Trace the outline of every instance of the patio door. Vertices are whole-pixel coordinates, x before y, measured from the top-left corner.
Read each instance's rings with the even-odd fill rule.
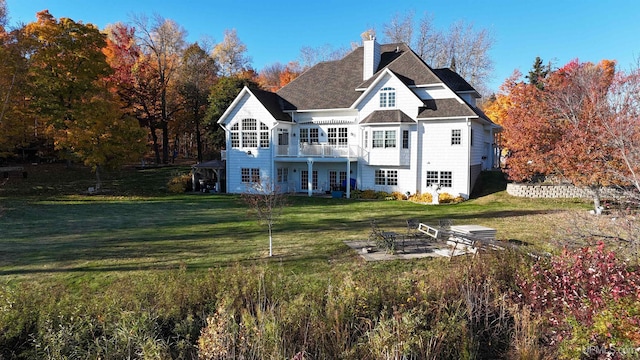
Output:
[[[346,185],[347,174],[346,171],[343,171],[329,170],[329,183],[332,189],[334,189],[337,185],[337,187],[341,187],[344,181]]]
[[[301,188],[303,190],[308,190],[309,178],[309,174],[308,170],[301,170],[300,174]],[[318,171],[313,169],[312,174],[312,190],[317,190],[318,188]]]

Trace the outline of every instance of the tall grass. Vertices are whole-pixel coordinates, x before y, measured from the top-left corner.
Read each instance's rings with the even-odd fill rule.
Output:
[[[0,288],[0,330],[0,355],[6,358],[42,358],[59,359],[71,357],[112,359],[131,358],[275,359],[292,358],[299,353],[310,359],[390,359],[401,358],[424,359],[498,358],[504,356],[512,347],[511,334],[515,324],[508,297],[503,296],[511,285],[513,275],[522,264],[520,258],[504,253],[447,262],[438,260],[425,261],[411,269],[358,266],[352,269],[337,266],[320,277],[302,277],[290,274],[283,266],[271,263],[212,269],[204,273],[175,269],[161,275],[123,276],[99,289],[57,282],[29,281],[16,282]]]
[[[541,347],[544,323],[539,314],[517,300],[519,278],[526,277],[533,260],[516,252],[504,251],[448,260],[434,259],[365,263],[348,249],[342,241],[365,239],[374,218],[387,230],[401,232],[406,230],[406,219],[413,218],[432,224],[445,217],[457,223],[475,223],[497,228],[502,239],[542,247],[556,210],[582,208],[579,202],[515,199],[498,192],[456,205],[426,206],[406,201],[363,201],[294,197],[274,228],[274,258],[267,259],[265,231],[254,221],[247,218],[247,210],[235,195],[169,195],[165,188],[173,169],[147,169],[105,178],[106,195],[88,196],[81,194],[90,183],[83,169],[62,170],[66,182],[46,184],[54,169],[47,168],[40,174],[32,174],[22,183],[11,184],[0,191],[5,211],[0,221],[0,359],[129,359],[446,359],[553,358],[555,349]]]

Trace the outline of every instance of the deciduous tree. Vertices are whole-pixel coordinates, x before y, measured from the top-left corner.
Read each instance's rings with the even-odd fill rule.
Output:
[[[136,37],[145,61],[149,61],[150,65],[145,65],[144,71],[153,76],[148,80],[155,83],[152,88],[159,90],[155,94],[159,97],[156,101],[147,103],[151,106],[157,106],[155,113],[159,113],[159,125],[162,132],[162,163],[169,163],[169,125],[175,113],[181,110],[175,84],[185,46],[186,30],[174,21],[169,19],[165,19],[159,16],[155,16],[151,24],[145,16],[137,16],[133,21],[136,28]]]
[[[507,161],[507,170],[511,178],[515,180],[531,179],[535,174],[553,175],[566,179],[575,185],[587,187],[592,190],[595,209],[600,209],[600,188],[620,183],[617,173],[624,170],[623,158],[616,154],[606,136],[607,125],[611,122],[612,109],[608,101],[615,78],[615,62],[605,60],[598,64],[588,63],[581,63],[576,60],[553,72],[543,82],[542,90],[534,84],[519,83],[512,87],[509,93],[511,104],[503,120],[505,145],[511,151]]]
[[[213,58],[203,49],[196,42],[187,48],[183,55],[182,66],[178,82],[178,90],[182,98],[184,111],[188,126],[185,126],[185,131],[191,133],[195,133],[196,138],[197,154],[198,163],[203,161],[202,139],[202,124],[207,112],[210,89],[217,77],[217,66]]]
[[[303,70],[297,61],[293,61],[285,65],[281,63],[277,62],[273,64],[265,66],[260,72],[258,78],[258,84],[264,89],[270,91],[276,91],[283,87],[300,75]]]
[[[493,70],[493,62],[489,54],[494,42],[494,37],[488,29],[476,29],[473,24],[460,21],[453,23],[447,32],[437,30],[433,24],[433,16],[426,12],[417,24],[415,20],[415,14],[412,10],[403,14],[399,13],[394,14],[389,22],[383,25],[383,32],[388,42],[403,42],[410,46],[427,64],[435,68],[449,67],[455,63],[456,72],[458,73],[477,89],[483,92],[486,86],[486,82],[489,78]]]
[[[113,100],[108,81],[112,71],[102,50],[106,46],[105,36],[93,25],[79,23],[67,18],[56,19],[47,11],[39,12],[37,21],[26,26],[24,31],[32,47],[29,59],[30,104],[46,124],[47,133],[53,138],[57,149],[65,151],[68,157],[80,159],[96,171],[97,186],[100,186],[100,168],[118,165],[140,155],[136,144],[141,140],[137,125],[124,116],[118,104]]]
[[[216,45],[213,50],[213,56],[219,67],[221,76],[232,76],[237,75],[249,69],[251,60],[247,55],[247,47],[238,37],[236,29],[227,29],[225,31],[223,41]]]
[[[219,77],[211,89],[209,100],[209,107],[207,115],[208,119],[208,126],[209,134],[215,147],[219,149],[223,148],[225,144],[224,132],[217,123],[224,112],[231,104],[243,87],[256,88],[260,87],[250,76],[234,76],[232,77]]]
[[[269,237],[269,257],[273,255],[272,247],[273,239],[272,234],[274,225],[277,221],[287,203],[287,195],[281,192],[279,188],[275,187],[269,179],[260,179],[259,181],[252,184],[242,196],[242,198],[252,212],[254,212],[259,221],[267,226]]]

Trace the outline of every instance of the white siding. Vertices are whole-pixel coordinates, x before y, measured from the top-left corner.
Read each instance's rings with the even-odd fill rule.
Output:
[[[471,146],[471,150],[470,165],[474,165],[481,164],[483,161],[482,157],[486,155],[485,152],[485,132],[482,125],[477,122],[472,122],[471,127],[473,130],[473,145]]]
[[[456,196],[459,194],[468,198],[469,186],[469,149],[468,144],[469,128],[465,119],[461,119],[456,121],[422,121],[419,125],[420,131],[424,134],[422,138],[422,158],[420,178],[420,192],[426,192],[431,190],[426,187],[426,171],[451,171],[453,176],[452,188],[442,188],[440,192],[446,192]],[[459,145],[451,145],[451,133],[452,129],[460,129],[462,134],[462,143]]]
[[[415,93],[419,98],[424,100],[429,99],[444,99],[455,98],[456,94],[448,88],[444,86],[440,87],[415,88],[414,89]]]
[[[359,119],[362,120],[374,111],[379,110],[388,110],[399,109],[412,118],[417,118],[418,110],[422,103],[411,90],[398,79],[387,74],[382,78],[376,85],[358,105],[358,110],[360,111],[360,115]],[[381,109],[380,105],[379,90],[385,87],[393,87],[396,92],[396,106],[392,108],[386,107]]]
[[[232,193],[237,193],[244,192],[249,184],[241,182],[241,168],[259,168],[261,177],[263,180],[275,178],[275,175],[272,167],[273,161],[273,152],[277,139],[273,139],[273,131],[270,131],[271,143],[269,148],[231,148],[229,133],[226,134],[227,163],[227,192]],[[271,129],[275,125],[276,121],[273,117],[256,98],[246,93],[240,100],[235,108],[228,115],[225,126],[228,128],[245,118],[253,118],[258,120],[266,125]],[[250,150],[251,154],[247,154]]]

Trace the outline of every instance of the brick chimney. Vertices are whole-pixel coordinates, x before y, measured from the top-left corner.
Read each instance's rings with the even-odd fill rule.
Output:
[[[363,41],[364,52],[363,67],[363,80],[365,81],[373,76],[373,75],[377,70],[380,63],[381,52],[380,51],[380,45],[376,42],[375,37],[371,36],[368,40]]]

